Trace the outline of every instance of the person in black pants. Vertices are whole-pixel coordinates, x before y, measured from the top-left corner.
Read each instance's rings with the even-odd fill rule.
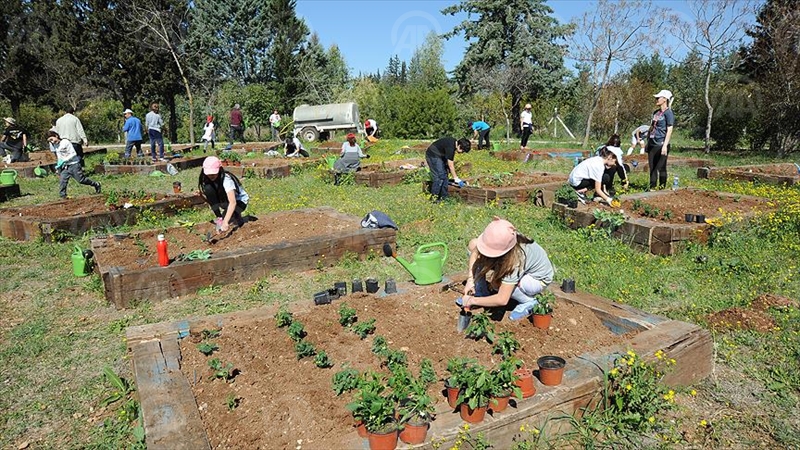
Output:
[[[215,214],[220,225],[220,231],[227,231],[231,223],[238,227],[244,224],[242,214],[247,207],[249,200],[249,196],[245,191],[237,177],[230,173],[225,172],[219,159],[213,155],[204,159],[203,168],[200,172],[198,183],[198,189]]]
[[[631,167],[623,163],[623,154],[621,148],[621,139],[619,135],[613,134],[609,139],[605,145],[597,149],[597,156],[602,148],[605,148],[616,156],[617,164],[613,167],[605,169],[602,180],[602,184],[603,190],[611,196],[615,195],[616,191],[613,187],[614,179],[615,175],[618,175],[622,183],[623,188],[629,188],[629,180],[628,176]]]
[[[667,172],[666,168],[669,149],[669,145],[674,125],[674,114],[671,108],[673,97],[672,93],[668,90],[662,90],[655,95],[658,108],[654,112],[648,135],[648,140],[646,150],[648,155],[648,159],[650,171],[650,189],[666,186],[667,180]]]
[[[456,153],[465,153],[469,152],[471,148],[471,144],[469,140],[465,138],[457,140],[451,137],[446,137],[433,142],[426,151],[426,161],[430,170],[431,178],[431,194],[437,202],[445,199],[448,195],[448,172],[452,175],[455,183],[460,185],[462,181],[456,174],[454,163],[454,158]]]

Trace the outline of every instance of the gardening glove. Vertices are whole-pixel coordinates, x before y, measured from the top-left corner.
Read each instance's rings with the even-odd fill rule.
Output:
[[[610,197],[603,200],[610,206],[612,205],[613,201],[614,200]]]
[[[629,187],[629,180],[625,179],[627,180],[624,180],[622,184],[623,184],[623,188],[628,189]]]
[[[454,183],[460,187],[464,187],[464,181],[457,177],[454,177]]]

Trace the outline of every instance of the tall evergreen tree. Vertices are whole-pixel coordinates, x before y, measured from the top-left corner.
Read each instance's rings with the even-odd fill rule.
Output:
[[[447,85],[447,78],[446,71],[442,62],[443,51],[444,51],[442,40],[436,33],[432,32],[427,35],[423,44],[415,50],[409,65],[409,82],[412,86],[429,89],[445,88]]]

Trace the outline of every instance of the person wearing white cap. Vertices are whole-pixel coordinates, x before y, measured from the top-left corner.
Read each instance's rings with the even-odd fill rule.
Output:
[[[604,148],[612,153],[616,156],[616,165],[605,169],[602,179],[602,187],[604,191],[611,196],[615,195],[615,191],[613,185],[615,175],[618,175],[624,188],[629,188],[629,179],[628,174],[630,171],[630,167],[625,165],[623,161],[623,154],[621,148],[621,137],[617,134],[613,134],[605,144],[597,149],[597,155],[600,155],[600,150]],[[596,201],[599,197],[595,197]]]
[[[529,103],[525,105],[523,110],[520,114],[520,119],[521,139],[520,150],[526,149],[527,147],[528,140],[532,132],[533,125],[532,122],[531,104]]]
[[[552,282],[554,275],[554,268],[546,252],[539,244],[519,233],[509,221],[495,217],[480,236],[470,241],[469,246],[470,256],[468,266],[469,277],[459,305],[466,308],[485,307],[506,307],[511,299],[517,302],[510,314],[508,319],[519,320],[529,316],[537,303],[537,296]]]
[[[649,125],[641,125],[635,129],[632,133],[631,140],[631,145],[627,151],[626,155],[631,155],[637,145],[641,146],[640,154],[645,154],[646,148],[645,139],[649,130]]]
[[[27,132],[17,125],[15,119],[7,116],[4,120],[6,126],[0,141],[0,155],[6,163],[19,162],[23,162],[28,160],[27,155],[24,150],[27,145]]]
[[[198,181],[198,189],[215,214],[221,231],[228,231],[232,220],[238,228],[244,224],[242,214],[248,205],[249,195],[245,191],[239,179],[234,175],[225,171],[219,158],[215,156],[205,157]]]
[[[648,159],[650,171],[650,189],[654,189],[658,186],[665,187],[667,182],[667,172],[666,168],[669,149],[669,145],[674,125],[674,114],[671,108],[673,97],[672,93],[668,90],[662,90],[654,95],[658,108],[654,111],[650,128],[646,150],[648,155]]]
[[[142,152],[142,144],[143,140],[142,133],[142,124],[140,120],[133,115],[133,111],[127,108],[123,113],[125,120],[122,131],[126,133],[126,145],[124,155],[126,159],[131,157],[131,151],[135,145],[137,152],[137,157],[141,158],[144,156]]]

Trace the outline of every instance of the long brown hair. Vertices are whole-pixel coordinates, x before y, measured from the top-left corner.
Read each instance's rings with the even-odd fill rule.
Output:
[[[525,257],[522,245],[535,242],[533,240],[521,234],[517,233],[517,243],[512,249],[503,255],[493,258],[480,254],[474,266],[476,271],[475,278],[485,277],[488,283],[494,290],[498,290],[503,278],[504,278],[523,266]]]

